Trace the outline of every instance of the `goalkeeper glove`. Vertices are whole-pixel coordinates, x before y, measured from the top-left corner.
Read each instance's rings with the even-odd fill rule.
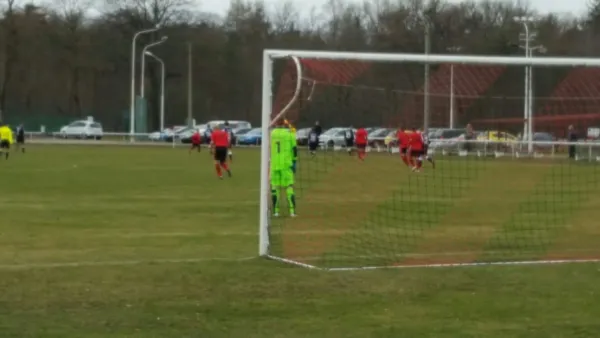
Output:
[[[291,169],[294,174],[296,173],[296,161],[295,159],[292,163]]]

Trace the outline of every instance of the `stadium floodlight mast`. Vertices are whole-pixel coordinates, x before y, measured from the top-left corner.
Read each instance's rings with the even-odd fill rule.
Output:
[[[269,199],[270,191],[269,170],[270,148],[270,127],[284,116],[289,103],[284,110],[273,113],[273,63],[277,60],[290,60],[296,64],[297,74],[298,79],[303,78],[302,60],[354,61],[374,63],[402,63],[487,65],[553,67],[600,67],[600,59],[595,58],[539,57],[534,58],[519,56],[462,55],[416,54],[368,53],[325,51],[287,50],[278,50],[268,49],[263,52],[262,99],[261,118],[262,124],[260,199],[259,222],[259,255],[268,258],[309,268],[336,270],[363,269],[369,267],[364,265],[359,266],[337,265],[333,267],[325,267],[313,264],[314,258],[301,256],[279,254],[275,246],[271,249],[270,234]],[[553,263],[558,262],[581,261],[576,259],[555,261],[551,260],[543,260],[527,261],[524,257],[522,261],[509,260],[505,261],[466,262],[462,263],[439,263],[433,264],[425,263],[419,266],[442,266],[500,264]],[[398,267],[417,266],[409,265],[395,264],[391,262],[388,266]],[[290,103],[297,99],[300,88],[296,85],[296,92]],[[374,267],[385,267],[376,265]]]
[[[530,105],[531,97],[531,66],[525,66],[524,89],[524,116],[523,137],[528,140],[532,139],[531,130],[532,132],[532,115],[530,111],[531,103]],[[524,50],[525,48],[525,57],[530,59],[530,43],[535,36],[535,34],[531,34],[528,24],[534,22],[534,18],[530,16],[518,16],[513,18],[515,22],[522,24],[525,32],[522,39],[525,43]],[[533,149],[528,147],[528,151],[531,153]]]
[[[424,115],[423,130],[426,134],[429,128],[430,108],[430,64],[426,62],[425,66],[424,83]],[[431,21],[425,15],[421,15],[422,20],[423,19],[425,31],[425,55],[429,55],[431,52],[431,32],[433,25]]]
[[[144,54],[151,57],[161,64],[161,83],[160,106],[160,131],[164,130],[165,112],[165,79],[166,75],[165,64],[163,60],[151,52],[147,50]]]
[[[454,81],[455,73],[454,64],[451,64],[450,69],[450,99],[449,97],[450,102],[449,123],[449,128],[454,130],[455,124],[455,94]],[[455,53],[462,51],[462,47],[458,46],[447,47],[447,51]]]
[[[161,44],[165,42],[168,38],[167,36],[163,36],[160,40],[156,41],[145,46],[142,51],[141,71],[140,86],[140,95],[143,99],[144,98],[145,90],[145,60],[146,52],[151,48]]]
[[[155,32],[160,29],[160,25],[158,24],[153,28],[139,31],[135,33],[132,40],[131,63],[131,80],[130,114],[130,129],[131,141],[133,141],[133,137],[135,133],[135,83],[136,75],[135,77],[136,63],[136,43],[137,39],[140,35]]]
[[[528,122],[527,126],[528,144],[528,153],[533,154],[533,141],[532,143],[534,132],[533,128],[534,122],[533,118],[534,102],[534,91],[533,82],[534,76],[533,67],[528,67],[528,95],[527,99],[528,107]],[[535,46],[530,46],[527,52],[527,56],[531,59],[534,55],[534,52],[537,51],[541,54],[545,54],[547,50],[545,46],[541,45]]]

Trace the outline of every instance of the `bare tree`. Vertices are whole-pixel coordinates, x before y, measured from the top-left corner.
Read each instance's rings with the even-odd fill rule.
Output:
[[[292,31],[298,29],[298,23],[300,22],[299,11],[291,0],[286,0],[276,4],[273,12],[271,18],[272,28],[277,32],[287,32]]]
[[[17,29],[14,16],[15,12],[16,0],[7,0],[6,5],[4,18],[2,25],[4,35],[2,40],[4,41],[2,48],[4,51],[5,56],[2,65],[2,73],[3,77],[0,83],[0,119],[4,118],[2,115],[6,110],[6,101],[8,88],[14,71],[13,67],[17,60],[17,53],[16,48],[19,42],[18,40]]]

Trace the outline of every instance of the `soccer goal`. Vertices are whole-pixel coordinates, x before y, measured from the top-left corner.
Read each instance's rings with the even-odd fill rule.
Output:
[[[259,255],[304,267],[335,270],[386,267],[400,267],[579,262],[600,260],[600,145],[587,132],[600,126],[600,59],[541,57],[532,58],[483,56],[395,54],[265,50],[263,62],[261,175]],[[272,150],[270,136],[273,128],[290,128],[298,144],[291,188],[273,185],[270,164]],[[427,146],[426,154],[416,155],[399,144],[396,131],[401,130],[416,140],[413,129],[425,136]],[[362,129],[368,132],[366,156],[362,159],[355,155],[360,150],[345,137],[348,130]],[[318,120],[321,130],[316,151],[309,151],[307,144]]]

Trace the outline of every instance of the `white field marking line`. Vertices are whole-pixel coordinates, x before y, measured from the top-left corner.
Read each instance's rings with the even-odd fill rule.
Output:
[[[275,256],[267,256],[267,258],[282,262],[307,268],[328,271],[357,271],[364,270],[387,269],[404,269],[427,268],[440,268],[463,267],[505,266],[541,265],[563,264],[586,263],[600,263],[600,259],[578,259],[548,260],[515,261],[485,262],[463,263],[426,264],[414,265],[391,265],[356,267],[327,268],[323,267],[315,266],[293,260],[294,259],[287,259]]]
[[[267,255],[266,257],[270,259],[278,261],[289,264],[296,265],[302,267],[312,269],[316,269],[321,270],[323,269],[312,265],[311,265],[284,258],[283,258],[276,256]]]
[[[468,256],[482,253],[476,250],[474,251],[442,252],[435,253],[413,253],[389,254],[357,255],[330,255],[333,257],[329,260],[344,259],[379,259],[383,258],[394,259],[425,258],[436,257],[459,256]],[[328,257],[326,254],[321,256],[297,256],[284,258],[287,260],[292,261],[326,261]],[[562,253],[568,253],[588,252],[592,251],[588,249],[571,249],[569,250],[563,250]],[[503,251],[486,251],[487,254],[492,255],[506,253]],[[452,263],[457,265],[468,264],[484,264],[488,265],[493,263]],[[417,265],[407,264],[408,268]],[[596,250],[598,255],[600,255],[600,251]],[[548,260],[552,262],[557,260]],[[535,263],[539,261],[531,261]],[[597,261],[600,261],[599,257]]]
[[[208,231],[204,232],[157,232],[135,233],[112,233],[90,234],[82,233],[82,235],[98,238],[108,237],[129,238],[166,237],[198,237],[221,236],[225,237],[246,236],[258,236],[257,232],[253,231],[219,231],[213,232]],[[378,235],[378,231],[372,230],[291,230],[284,232],[271,232],[271,236],[286,236],[290,235],[294,236],[311,235],[342,235],[349,234]],[[69,234],[61,233],[61,237]]]
[[[330,268],[321,268],[319,269],[330,271],[353,271],[362,270],[385,269],[400,269],[423,268],[440,268],[463,267],[473,267],[496,266],[513,266],[536,265],[572,264],[579,263],[600,263],[600,259],[567,259],[563,260],[544,260],[501,262],[487,262],[465,263],[430,264],[414,265],[381,266],[362,267]]]
[[[134,232],[130,233],[116,232],[112,233],[108,232],[99,233],[87,232],[75,232],[76,237],[85,236],[95,238],[103,238],[107,237],[116,238],[138,238],[161,237],[212,237],[216,236],[221,237],[234,237],[238,236],[243,237],[249,236],[251,237],[258,236],[257,232],[253,231],[217,231],[213,232],[209,231],[201,232],[146,232],[140,233]],[[389,235],[388,228],[376,230],[337,230],[333,229],[327,230],[290,230],[283,232],[270,232],[271,237],[276,236],[295,236],[318,235],[368,235],[381,236],[383,233]],[[386,236],[386,238],[394,237],[405,238],[400,231],[392,236]],[[68,233],[61,233],[61,236],[68,236]],[[580,249],[572,249],[575,251],[580,251]],[[414,239],[420,239],[417,235]],[[581,251],[589,251],[582,248]]]
[[[234,258],[216,257],[180,259],[170,259],[128,260],[106,261],[80,261],[72,262],[50,263],[32,263],[10,264],[0,264],[0,270],[20,270],[43,269],[78,267],[111,266],[129,266],[147,264],[174,264],[191,263],[214,262],[240,262],[252,260],[257,258],[257,256],[253,256],[251,257]]]

